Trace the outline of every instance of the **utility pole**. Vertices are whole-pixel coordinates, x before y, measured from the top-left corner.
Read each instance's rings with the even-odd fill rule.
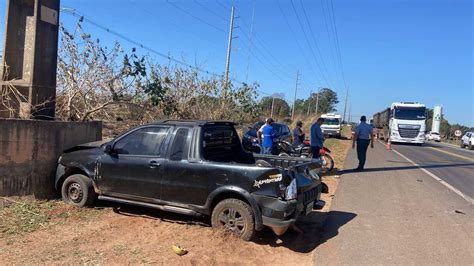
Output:
[[[348,90],[346,89],[345,103],[344,107],[343,122],[346,122],[346,112],[348,97]]]
[[[318,114],[319,100],[319,96],[321,88],[321,87],[318,88],[317,97],[316,104],[316,108],[315,113],[316,111],[316,117]]]
[[[272,96],[272,100],[271,111],[270,117],[272,117],[273,119],[274,105],[275,98],[276,97]]]
[[[252,17],[250,29],[250,33],[249,46],[247,63],[246,74],[246,81],[248,84],[248,79],[250,62],[251,50],[253,42],[253,32],[254,24],[255,6],[255,1],[253,1],[252,12]]]
[[[309,116],[311,107],[311,101],[312,91],[310,91],[310,96],[308,100],[308,105],[307,116]]]
[[[351,123],[352,116],[351,113],[351,104],[349,104],[348,118],[348,122]]]
[[[297,94],[298,85],[299,77],[299,70],[297,71],[296,80],[295,88],[294,99],[292,109],[292,117],[291,115],[292,120],[294,119],[295,109],[296,100]]]
[[[232,42],[233,27],[234,21],[234,6],[232,6],[231,11],[230,23],[229,28],[228,40],[227,55],[226,59],[225,78],[225,88],[227,88],[228,84],[229,69],[230,65],[230,61]]]

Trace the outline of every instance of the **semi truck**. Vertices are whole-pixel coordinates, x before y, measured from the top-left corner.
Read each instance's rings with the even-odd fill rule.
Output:
[[[425,123],[426,115],[426,109],[424,104],[413,102],[393,102],[391,106],[373,115],[373,119],[374,133],[376,137],[387,141],[389,140],[394,143],[413,143],[419,145],[423,145],[425,138],[425,131],[426,127]]]

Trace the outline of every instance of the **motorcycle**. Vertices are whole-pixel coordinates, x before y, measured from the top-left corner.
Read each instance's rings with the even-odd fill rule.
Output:
[[[295,146],[287,141],[282,140],[277,142],[276,149],[277,155],[282,156],[296,157],[309,158],[313,158],[313,154],[311,149],[309,140],[305,140],[302,145]],[[334,166],[334,160],[330,155],[331,151],[328,148],[324,147],[320,150],[320,156],[321,160],[322,168],[324,172],[329,172],[333,170]]]

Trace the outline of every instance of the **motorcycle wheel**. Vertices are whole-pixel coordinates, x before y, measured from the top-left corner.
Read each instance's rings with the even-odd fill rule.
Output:
[[[327,173],[328,172],[332,171],[334,167],[334,161],[332,157],[328,154],[324,154],[326,155],[321,156],[322,162],[322,167],[323,171]]]

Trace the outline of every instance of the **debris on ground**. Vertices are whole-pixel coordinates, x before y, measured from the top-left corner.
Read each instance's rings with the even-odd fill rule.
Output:
[[[189,252],[186,249],[182,248],[181,247],[176,245],[172,245],[172,247],[171,247],[173,251],[176,255],[181,256],[185,255]]]

